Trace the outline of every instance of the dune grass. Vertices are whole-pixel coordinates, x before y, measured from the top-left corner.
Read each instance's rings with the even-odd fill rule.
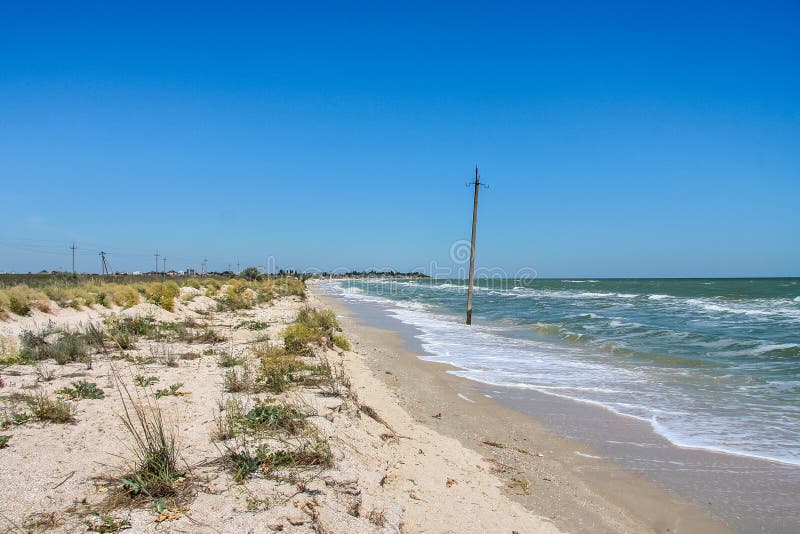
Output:
[[[157,403],[148,398],[134,397],[125,384],[115,372],[117,387],[123,406],[123,413],[121,419],[131,439],[129,446],[132,455],[131,470],[120,480],[124,490],[132,496],[143,496],[154,499],[175,496],[184,482],[188,469],[182,465],[180,449],[176,440],[174,430],[166,421]]]

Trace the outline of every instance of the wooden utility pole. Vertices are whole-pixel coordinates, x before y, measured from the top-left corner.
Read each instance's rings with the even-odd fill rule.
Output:
[[[72,271],[74,277],[76,275],[75,256],[76,245],[73,241],[72,246],[68,247],[71,249],[72,253]]]
[[[475,171],[475,180],[472,185],[474,185],[474,200],[472,226],[470,254],[469,269],[468,294],[467,306],[466,325],[472,325],[473,298],[474,274],[475,251],[476,243],[476,234],[478,207],[478,202],[479,190],[481,185],[477,165]]]
[[[102,251],[99,254],[101,258],[101,262],[102,272],[103,275],[108,275],[110,270],[109,269],[108,264],[106,258],[106,252]]]
[[[155,271],[154,269],[155,274],[158,274],[159,271],[158,266],[158,260],[160,255],[159,254],[157,250],[155,254],[154,253],[155,259]]]

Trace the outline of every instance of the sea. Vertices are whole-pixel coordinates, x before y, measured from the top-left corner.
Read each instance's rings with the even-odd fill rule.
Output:
[[[741,279],[479,279],[475,284],[473,326],[464,325],[468,285],[462,280],[420,279],[366,279],[327,280],[323,290],[346,301],[379,303],[392,316],[414,328],[424,351],[422,358],[455,366],[453,373],[484,384],[530,390],[597,405],[615,413],[645,421],[656,432],[677,446],[713,450],[800,466],[800,278]]]

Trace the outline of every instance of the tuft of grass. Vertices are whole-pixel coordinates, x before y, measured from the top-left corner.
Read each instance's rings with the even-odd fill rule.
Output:
[[[122,421],[132,440],[130,447],[133,455],[133,464],[131,472],[121,480],[123,488],[132,496],[144,496],[155,499],[176,495],[186,476],[186,469],[181,468],[180,451],[176,441],[173,429],[168,426],[157,403],[152,403],[149,399],[143,403],[139,397],[136,402],[120,377],[115,375],[118,389],[123,405]]]
[[[351,350],[351,344],[343,335],[339,334],[334,334],[331,338],[332,343],[336,346],[345,351]]]
[[[247,365],[230,368],[224,374],[223,383],[224,391],[232,393],[254,391],[257,385],[253,375],[252,369]]]
[[[306,367],[296,354],[294,354],[282,348],[267,346],[254,347],[254,351],[260,362],[259,382],[262,383],[267,390],[275,393],[279,393],[288,389],[295,380],[299,372],[305,370]]]
[[[14,435],[0,435],[0,449],[3,449],[7,447],[9,442],[13,436]]]
[[[27,400],[34,417],[39,420],[62,424],[75,422],[75,406],[61,399],[51,399],[45,394],[40,392],[36,396],[30,397]]]
[[[224,368],[231,368],[244,363],[244,359],[240,357],[234,355],[230,352],[225,352],[220,355],[217,360],[217,366]]]
[[[59,390],[55,393],[64,397],[77,401],[84,399],[101,399],[105,397],[105,395],[103,391],[97,387],[96,383],[91,383],[81,379],[80,381],[72,383],[72,387],[66,387]]]
[[[262,452],[261,463],[261,469],[268,474],[278,469],[287,468],[310,467],[328,467],[332,466],[332,455],[329,444],[319,436],[312,436],[312,438],[304,441],[297,449],[293,450],[280,449],[275,451],[264,454]]]
[[[39,363],[36,367],[36,377],[37,382],[49,382],[55,379],[56,377],[55,369],[43,363]]]
[[[49,359],[55,359],[58,364],[62,365],[73,362],[85,362],[89,360],[88,352],[89,347],[84,335],[77,332],[63,332],[59,333],[48,327],[37,332],[24,330],[20,337],[21,345],[19,355],[23,360],[38,361]],[[55,335],[59,335],[55,341],[48,340]]]
[[[0,365],[11,365],[19,363],[22,363],[17,342],[15,338],[10,336],[0,336]]]
[[[331,339],[340,328],[334,312],[327,310],[318,310],[311,308],[306,308],[300,311],[294,323],[288,326],[282,333],[285,348],[291,352],[304,355],[313,355],[312,345],[323,346],[332,346]]]
[[[241,402],[237,399],[229,399],[224,406],[220,406],[220,414],[214,417],[215,427],[212,433],[212,440],[217,441],[226,441],[235,437],[239,432],[243,418],[242,414],[243,408]]]
[[[47,295],[41,291],[29,287],[25,285],[18,285],[4,289],[0,289],[0,310],[6,314],[9,312],[22,316],[29,315],[32,310],[36,309],[43,312],[49,312],[51,308],[51,302]]]

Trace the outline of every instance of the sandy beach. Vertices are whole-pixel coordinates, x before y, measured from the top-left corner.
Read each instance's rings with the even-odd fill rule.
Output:
[[[780,493],[794,484],[778,467],[721,454],[709,470],[708,453],[664,447],[653,458],[638,450],[615,457],[590,435],[599,426],[631,442],[653,441],[632,420],[546,395],[508,392],[456,376],[451,365],[424,361],[421,346],[390,316],[331,297],[311,280],[302,296],[284,296],[241,309],[225,309],[220,294],[183,286],[170,311],[147,301],[124,308],[118,305],[32,310],[28,316],[7,315],[0,325],[6,353],[32,333],[49,332],[44,339],[53,345],[58,335],[144,319],[180,336],[140,337],[122,349],[107,343],[82,362],[7,363],[0,368],[3,435],[11,436],[0,454],[0,483],[9,490],[0,510],[2,532],[38,531],[233,532],[669,532],[792,531]],[[159,409],[169,431],[175,436],[182,468],[178,490],[163,498],[135,495],[123,481],[135,467],[135,449],[122,417],[136,407]],[[297,325],[305,310],[333,310],[340,332],[330,331],[297,357],[302,367],[277,391],[264,386],[269,358],[289,348],[286,332]],[[776,495],[772,523],[766,521],[756,498],[738,520],[707,484],[719,483],[723,488],[747,473],[772,481]],[[311,462],[269,467],[259,462],[261,451],[308,452],[309,443],[324,453]],[[294,422],[281,431],[252,425],[252,414],[262,409],[290,408]],[[36,398],[58,399],[72,410],[68,421],[56,422],[30,412]],[[97,385],[101,399],[70,397],[63,393],[80,381]],[[636,462],[704,467],[693,474],[679,466],[659,473],[637,468]],[[233,458],[251,458],[258,463],[243,473]],[[338,334],[350,342],[331,343]]]
[[[314,293],[325,305],[337,310],[354,343],[355,348],[375,375],[390,388],[395,399],[421,423],[451,437],[490,460],[495,465],[494,472],[503,479],[507,496],[523,505],[533,513],[542,514],[565,532],[729,532],[728,526],[708,512],[655,484],[599,457],[589,445],[555,435],[534,419],[487,396],[478,384],[450,374],[451,366],[421,360],[402,338],[390,330],[366,326],[353,318],[353,311],[336,299]],[[387,323],[386,328],[397,327]]]
[[[391,386],[375,376],[366,363],[364,342],[359,341],[355,352],[318,346],[313,359],[323,359],[333,369],[342,369],[336,395],[310,383],[296,383],[280,394],[226,391],[229,369],[219,366],[223,353],[238,357],[235,368],[244,371],[256,365],[252,350],[254,343],[280,339],[280,333],[308,304],[319,305],[319,300],[287,297],[241,312],[216,312],[212,300],[201,295],[177,302],[172,313],[144,303],[122,311],[127,317],[152,316],[165,323],[191,320],[193,325],[216,332],[219,342],[152,342],[141,340],[121,358],[118,350],[93,355],[90,363],[7,365],[2,368],[3,434],[12,436],[0,454],[0,483],[5,489],[2,510],[2,531],[74,531],[215,532],[313,531],[318,532],[559,532],[555,523],[510,496],[502,465],[494,455],[473,450],[402,408]],[[268,472],[258,470],[242,479],[225,466],[226,451],[256,434],[221,441],[216,434],[233,398],[246,410],[264,403],[289,403],[302,413],[305,431],[284,441],[312,436],[330,450],[329,463]],[[185,486],[174,499],[125,501],[124,475],[132,469],[131,439],[120,417],[134,405],[151,406],[154,391],[167,391],[156,402],[179,445],[180,460],[186,471],[176,483]],[[72,405],[72,418],[63,425],[34,418],[18,419],[27,394],[54,396],[79,380],[96,384],[104,398],[65,400]],[[5,339],[42,327],[79,328],[120,312],[97,306],[93,309],[32,312],[30,317],[10,317],[1,324]],[[142,377],[156,377],[156,384],[140,388]],[[242,324],[265,325],[257,330],[243,329]],[[385,339],[372,350],[388,350]],[[519,491],[533,490],[520,480]],[[128,399],[121,391],[134,391]]]

